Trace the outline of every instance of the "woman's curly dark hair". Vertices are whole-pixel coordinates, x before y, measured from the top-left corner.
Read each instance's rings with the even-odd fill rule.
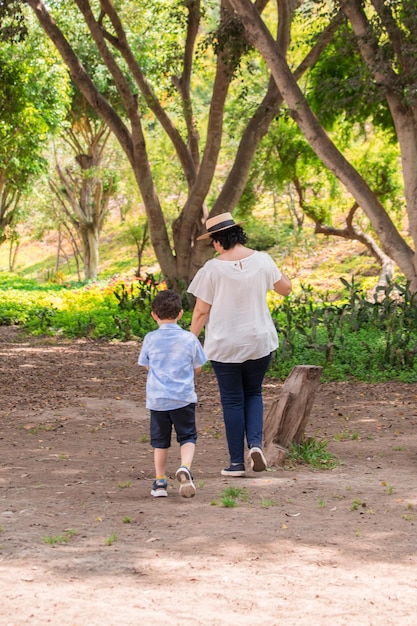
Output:
[[[226,250],[233,248],[236,244],[240,244],[244,245],[247,241],[247,236],[240,224],[232,227],[216,233],[211,234],[210,237],[212,241],[216,241]]]

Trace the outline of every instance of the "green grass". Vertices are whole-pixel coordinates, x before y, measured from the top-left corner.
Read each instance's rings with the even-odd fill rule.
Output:
[[[115,542],[118,540],[118,536],[116,533],[112,533],[107,539],[106,537],[105,544],[106,546],[110,546]]]
[[[360,508],[366,508],[366,504],[364,501],[360,500],[354,500],[352,503],[350,511],[355,511],[359,509]]]
[[[238,487],[226,487],[220,496],[220,501],[222,506],[226,508],[233,508],[237,506],[239,501],[244,502],[248,502],[250,496],[249,492],[246,488]],[[211,504],[216,505],[218,501],[212,501]]]
[[[130,488],[132,484],[132,481],[130,480],[126,480],[128,481],[120,482],[118,484],[118,488],[121,489]]]
[[[64,544],[68,543],[71,537],[78,535],[78,531],[71,529],[67,529],[61,534],[51,535],[43,537],[43,542],[50,545],[59,544]]]
[[[312,437],[308,437],[300,443],[294,442],[290,450],[288,461],[290,463],[305,464],[313,468],[322,470],[327,469],[334,469],[338,463],[336,457],[327,451],[328,441],[324,439],[322,440]]]
[[[269,508],[273,507],[276,504],[274,500],[269,498],[262,498],[260,504],[262,509],[263,508]]]

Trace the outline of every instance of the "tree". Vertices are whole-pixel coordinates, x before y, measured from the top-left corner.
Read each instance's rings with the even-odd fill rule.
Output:
[[[68,83],[67,72],[49,41],[44,38],[41,32],[33,30],[30,37],[16,40],[0,41],[0,244],[7,239],[14,240],[16,236],[14,231],[19,219],[19,211],[22,195],[28,193],[35,180],[48,168],[43,152],[51,133],[55,131],[65,114],[65,108],[68,102]]]
[[[227,210],[233,211],[244,189],[256,147],[279,110],[282,100],[275,84],[259,66],[256,77],[266,85],[261,96],[236,127],[240,135],[234,139],[235,155],[231,161],[222,162],[222,143],[228,108],[228,96],[232,86],[247,82],[242,73],[251,66],[251,56],[243,57],[248,49],[240,22],[232,12],[228,0],[222,0],[214,8],[206,7],[207,22],[212,24],[210,36],[204,23],[202,3],[198,0],[178,0],[167,3],[124,2],[116,6],[109,0],[91,1],[77,0],[71,5],[78,8],[79,23],[85,24],[93,41],[123,103],[124,115],[120,115],[102,94],[79,58],[76,45],[71,39],[71,31],[63,18],[61,3],[45,3],[40,0],[26,0],[42,27],[56,46],[69,69],[73,80],[94,110],[116,136],[132,167],[146,209],[151,241],[163,274],[169,285],[179,289],[188,282],[211,252],[207,245],[195,240],[209,211],[212,215]],[[184,180],[184,198],[172,222],[172,232],[156,187],[148,151],[149,129],[155,123],[159,124],[170,141]],[[296,72],[300,76],[316,59],[335,31],[338,18],[331,21]],[[277,30],[277,40],[281,50],[286,50],[289,42],[287,22],[281,21]],[[195,65],[202,71],[212,59],[214,68],[205,74],[203,86],[196,84]],[[262,13],[268,0],[257,0],[253,9]],[[202,43],[207,44],[204,58],[197,50]],[[206,113],[197,119],[197,108],[204,108]],[[161,45],[160,32],[165,36]],[[201,30],[206,34],[202,42]]]
[[[110,135],[110,131],[101,120],[89,116],[87,110],[83,115],[79,116],[64,130],[63,135],[64,140],[74,156],[74,162],[66,166],[62,166],[62,159],[56,155],[55,162],[56,178],[50,177],[50,187],[55,194],[62,212],[76,230],[82,244],[82,257],[84,265],[85,279],[97,279],[99,259],[99,238],[108,209],[109,202],[116,189],[116,173],[109,168],[104,166],[104,153]]]
[[[379,0],[364,3],[360,0],[336,3],[350,24],[362,62],[366,65],[375,87],[384,101],[392,117],[401,154],[402,171],[410,233],[415,247],[417,240],[417,42],[416,34],[417,18],[417,5],[411,1],[385,3]],[[258,49],[268,65],[278,89],[288,108],[310,145],[326,166],[339,178],[368,217],[381,243],[384,252],[395,261],[409,281],[412,290],[417,291],[417,260],[414,251],[402,236],[376,195],[363,178],[332,142],[310,107],[286,61],[283,51],[275,43],[267,27],[249,0],[229,0],[237,15],[241,20],[250,43]],[[285,10],[287,3],[278,1],[281,11]]]
[[[373,236],[366,217],[332,173],[324,168],[296,125],[288,116],[281,115],[272,125],[268,134],[260,144],[251,172],[250,183],[261,188],[261,195],[272,194],[281,196],[280,205],[287,204],[294,227],[299,229],[304,225],[304,215],[313,221],[315,234],[360,241],[381,266],[380,286],[393,278],[394,263],[382,250]],[[366,179],[386,209],[393,213],[393,206],[401,206],[401,188],[398,167],[398,151],[389,139],[389,134],[377,128],[363,129],[361,125],[344,122],[340,118],[334,119],[332,137],[340,145],[344,145],[351,162]]]

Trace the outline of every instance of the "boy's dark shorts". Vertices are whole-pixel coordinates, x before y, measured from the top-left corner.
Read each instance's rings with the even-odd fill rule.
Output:
[[[165,411],[160,411],[150,410],[150,428],[151,446],[154,448],[169,448],[171,444],[172,425],[176,432],[177,440],[180,445],[191,442],[196,444],[197,438],[197,434],[195,416],[196,403],[191,403],[186,406],[176,409]]]

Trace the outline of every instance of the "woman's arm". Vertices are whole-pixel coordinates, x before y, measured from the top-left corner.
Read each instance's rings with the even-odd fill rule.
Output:
[[[283,296],[286,296],[290,294],[292,290],[292,285],[290,279],[285,275],[287,274],[282,273],[281,279],[274,284],[274,291]]]
[[[208,318],[211,307],[211,305],[197,297],[193,312],[190,330],[194,335],[198,337],[204,326]]]

